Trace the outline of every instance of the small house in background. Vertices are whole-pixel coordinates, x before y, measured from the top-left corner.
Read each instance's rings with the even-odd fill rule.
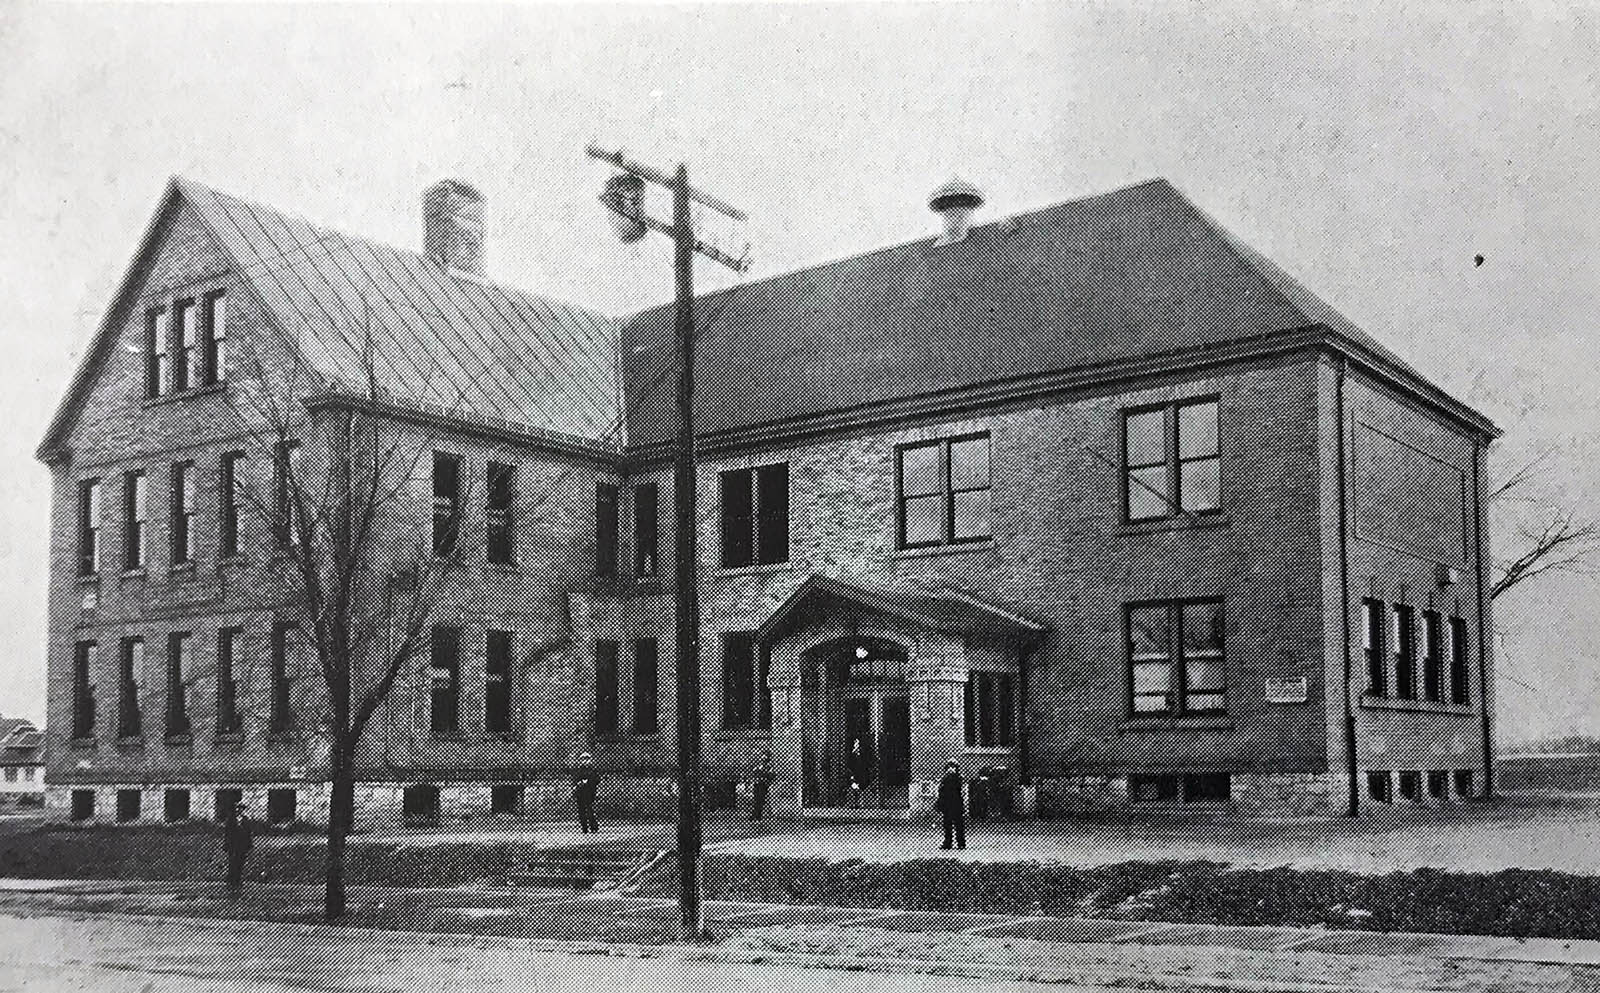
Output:
[[[31,806],[44,806],[45,738],[44,733],[26,718],[0,718],[0,807]]]

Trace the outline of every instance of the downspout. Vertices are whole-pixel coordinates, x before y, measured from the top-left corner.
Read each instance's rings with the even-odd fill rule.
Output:
[[[1347,816],[1354,817],[1360,814],[1360,800],[1355,707],[1352,688],[1353,678],[1351,655],[1348,532],[1346,416],[1344,391],[1347,369],[1347,358],[1340,354],[1338,361],[1336,384],[1337,440],[1337,479],[1338,493],[1341,618],[1344,723],[1344,744],[1347,780]]]
[[[1032,655],[1035,649],[1033,645],[1029,645],[1018,653],[1018,681],[1017,700],[1019,711],[1017,719],[1017,749],[1018,783],[1024,786],[1032,784],[1029,760],[1029,722],[1028,689]]]
[[[1482,462],[1485,446],[1482,436],[1475,436],[1473,443],[1473,504],[1474,526],[1475,592],[1476,596],[1480,679],[1480,701],[1484,771],[1484,799],[1494,797],[1494,756],[1492,726],[1492,703],[1489,660],[1489,627],[1486,616],[1489,606],[1485,596],[1486,580],[1483,548],[1485,537],[1482,515]]]

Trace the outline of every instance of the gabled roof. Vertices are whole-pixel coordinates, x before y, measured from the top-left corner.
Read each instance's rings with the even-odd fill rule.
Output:
[[[17,732],[36,732],[36,727],[33,722],[25,718],[6,718],[0,717],[0,744],[3,744]]]
[[[328,389],[360,396],[368,393],[364,359],[370,333],[373,375],[384,400],[493,424],[588,439],[617,438],[620,430],[614,323],[602,315],[452,270],[420,254],[336,231],[182,178],[174,177],[92,345],[41,445],[41,455],[58,444],[121,322],[170,218],[183,204],[191,207],[225,254],[232,269],[261,302]]]
[[[1206,350],[1298,330],[1320,327],[1404,377],[1426,384],[1427,380],[1285,273],[1217,225],[1169,183],[1156,180],[975,227],[963,241],[941,246],[929,238],[750,283],[702,298],[696,365],[696,424],[699,434],[734,432],[771,422],[804,425],[807,419],[986,385]],[[621,332],[630,447],[665,441],[674,427],[671,405],[652,399],[671,359],[671,306],[647,310],[627,322]]]
[[[951,635],[1032,640],[1045,631],[1045,625],[953,588],[925,585],[906,579],[889,586],[876,586],[815,575],[808,578],[773,612],[756,633],[757,641],[766,642],[797,627],[813,616],[830,616],[841,607],[880,614],[932,631]]]

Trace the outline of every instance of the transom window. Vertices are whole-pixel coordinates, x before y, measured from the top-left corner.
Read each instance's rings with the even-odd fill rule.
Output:
[[[1193,513],[1206,513],[1220,511],[1220,473],[1218,401],[1208,399],[1126,411],[1123,420],[1124,510],[1126,519],[1136,521]]]
[[[985,433],[900,446],[896,449],[898,501],[897,543],[902,549],[981,541],[991,537],[991,466],[990,435]]]
[[[1130,605],[1126,614],[1129,667],[1130,709],[1134,714],[1220,713],[1226,709],[1226,671],[1223,651],[1224,631],[1222,602],[1218,599]]]

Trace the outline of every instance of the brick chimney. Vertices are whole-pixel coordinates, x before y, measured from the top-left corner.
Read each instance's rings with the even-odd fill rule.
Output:
[[[480,277],[484,276],[485,208],[483,196],[476,188],[460,180],[446,178],[428,188],[424,195],[424,243],[427,256],[448,268]]]

